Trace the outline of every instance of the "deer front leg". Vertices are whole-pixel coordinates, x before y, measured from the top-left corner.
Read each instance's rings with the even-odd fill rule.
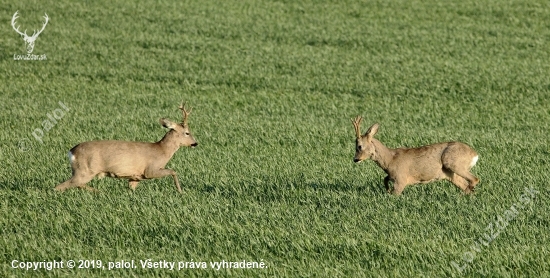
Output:
[[[177,189],[180,194],[182,192],[177,176],[176,172],[170,169],[147,169],[145,173],[145,177],[148,179],[155,178],[159,178],[164,177],[170,175],[173,177],[175,185]]]
[[[172,176],[173,176],[174,182],[177,189],[179,193],[183,193],[182,192],[177,176],[175,172],[174,172]]]
[[[401,194],[405,187],[405,185],[403,185],[395,184],[393,189],[392,194],[397,196],[401,195]]]
[[[392,194],[396,195],[397,196],[401,195],[402,192],[407,185],[407,182],[402,181],[407,179],[401,178],[399,179],[395,179],[394,181],[394,185]]]

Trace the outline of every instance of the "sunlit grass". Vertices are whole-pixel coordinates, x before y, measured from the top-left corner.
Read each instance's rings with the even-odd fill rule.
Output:
[[[540,192],[489,245],[477,252],[462,274],[504,276],[544,276],[550,269],[544,258],[549,257],[547,183],[550,68],[548,49],[550,5],[543,1],[490,2],[460,1],[347,1],[277,1],[117,2],[5,4],[1,8],[5,23],[19,9],[21,27],[31,30],[47,11],[51,21],[36,42],[34,54],[47,54],[48,61],[13,61],[13,55],[26,53],[22,39],[7,25],[0,29],[1,44],[0,161],[0,226],[2,258],[1,276],[111,276],[175,275],[178,271],[143,269],[138,260],[195,261],[263,261],[267,269],[229,270],[181,270],[183,276],[392,277],[437,277],[462,275],[450,262],[464,264],[463,257],[488,226],[514,204],[528,186]],[[177,105],[185,99],[193,108],[189,126],[200,147],[179,149],[167,166],[177,172],[184,194],[178,194],[170,177],[141,182],[135,192],[129,191],[126,180],[94,179],[89,185],[100,190],[98,194],[77,190],[55,193],[53,187],[71,177],[66,152],[79,142],[101,139],[157,141],[167,132],[157,123],[161,116],[180,121]],[[473,171],[481,180],[475,194],[467,197],[448,181],[408,187],[400,197],[389,196],[382,187],[384,172],[371,162],[353,164],[354,133],[350,118],[362,114],[365,126],[377,122],[381,125],[377,138],[389,147],[414,146],[458,139],[474,147],[481,157]],[[11,261],[80,260],[136,261],[136,269],[27,271],[11,268]],[[49,117],[62,101],[70,109],[54,123]],[[40,143],[31,133],[41,129]],[[51,121],[47,131],[43,121]]]

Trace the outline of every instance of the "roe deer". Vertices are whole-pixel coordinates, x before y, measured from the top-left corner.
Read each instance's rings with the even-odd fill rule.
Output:
[[[72,148],[68,154],[72,170],[72,178],[56,186],[56,190],[63,191],[69,188],[76,187],[96,191],[92,188],[85,185],[96,176],[101,177],[105,176],[128,179],[130,188],[135,190],[140,180],[159,178],[170,175],[173,177],[176,188],[181,194],[181,190],[177,176],[174,170],[164,168],[175,152],[182,146],[196,147],[198,144],[190,133],[187,121],[191,110],[187,111],[183,103],[179,108],[182,112],[183,121],[180,125],[164,118],[160,119],[160,124],[170,129],[161,140],[155,143],[143,142],[116,141],[112,140],[83,142]]]
[[[384,179],[384,184],[388,192],[391,193],[389,185],[390,180],[394,183],[393,194],[400,195],[406,186],[412,184],[429,182],[444,179],[449,180],[458,187],[466,194],[471,193],[479,182],[479,179],[470,173],[470,169],[475,165],[478,159],[478,155],[475,150],[463,143],[459,142],[450,142],[440,143],[414,148],[403,148],[391,149],[386,147],[379,141],[372,137],[377,133],[379,125],[374,123],[362,136],[360,130],[360,124],[363,117],[358,116],[352,120],[354,125],[356,134],[356,150],[354,162],[358,163],[366,159],[371,159],[376,163],[385,171],[387,175]]]

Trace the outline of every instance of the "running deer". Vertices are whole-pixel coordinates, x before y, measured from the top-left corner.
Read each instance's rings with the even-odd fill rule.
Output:
[[[379,141],[373,137],[378,132],[379,124],[372,125],[362,136],[360,130],[360,124],[363,118],[358,116],[352,120],[354,125],[356,134],[356,150],[354,162],[358,163],[366,159],[371,159],[386,172],[387,176],[384,179],[384,184],[387,191],[391,193],[389,182],[393,181],[393,194],[400,195],[407,185],[419,183],[427,183],[433,181],[445,179],[450,181],[462,190],[466,194],[471,193],[479,182],[479,179],[470,173],[470,169],[475,165],[478,159],[478,155],[475,150],[463,143],[459,142],[448,142],[440,143],[414,148],[402,148],[392,149],[388,148]]]
[[[116,141],[112,140],[83,142],[72,148],[68,154],[72,170],[72,178],[56,186],[56,190],[63,191],[69,188],[77,187],[96,192],[94,188],[89,187],[85,184],[96,176],[101,177],[107,176],[117,178],[128,179],[130,188],[134,191],[141,180],[165,177],[169,175],[173,177],[176,188],[181,193],[180,185],[175,171],[164,168],[175,152],[182,146],[196,147],[198,144],[190,133],[188,122],[188,117],[191,111],[186,110],[184,103],[178,108],[182,111],[183,122],[178,124],[164,118],[160,119],[160,124],[169,129],[169,130],[161,140],[155,143],[143,142]]]

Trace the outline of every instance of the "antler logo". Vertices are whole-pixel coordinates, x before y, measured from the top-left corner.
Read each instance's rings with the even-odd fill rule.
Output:
[[[23,37],[27,50],[29,54],[33,52],[35,42],[38,37],[39,34],[43,31],[46,26],[48,22],[49,18],[47,14],[46,13],[44,17],[45,21],[43,25],[41,30],[37,32],[36,30],[33,31],[33,35],[29,37],[26,33],[26,29],[25,32],[23,32],[19,31],[19,26],[15,26],[16,22],[15,22],[18,17],[18,12],[17,10],[13,16],[11,23],[14,30]]]

